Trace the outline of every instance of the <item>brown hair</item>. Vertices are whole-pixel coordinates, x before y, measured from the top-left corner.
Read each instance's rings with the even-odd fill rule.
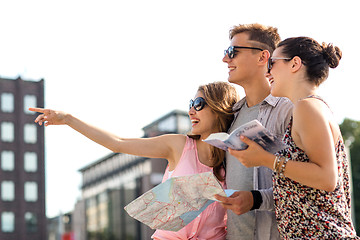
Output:
[[[280,41],[280,36],[279,36],[277,28],[256,23],[252,24],[242,24],[235,26],[232,27],[229,32],[229,36],[230,40],[237,34],[241,33],[245,33],[249,34],[249,40],[257,42],[255,43],[257,47],[268,50],[271,54],[275,49],[277,45]]]
[[[279,44],[278,47],[282,47],[282,53],[287,57],[292,59],[293,57],[297,56],[301,58],[302,62],[306,67],[306,71],[309,81],[314,82],[316,86],[318,86],[327,79],[329,72],[329,68],[335,68],[337,67],[342,56],[342,52],[338,47],[331,44],[322,43],[321,45],[313,39],[308,37],[298,37],[294,38],[290,38],[286,39]]]
[[[213,82],[199,87],[198,91],[202,93],[207,104],[216,115],[218,122],[218,127],[217,131],[222,132],[227,132],[234,118],[234,113],[232,109],[233,105],[240,99],[235,88],[230,84],[226,82]],[[213,171],[215,176],[222,182],[224,178],[221,173],[223,167],[223,162],[225,159],[225,151],[215,147],[211,146],[212,159],[214,159]],[[194,135],[188,134],[188,136],[195,139],[199,139],[201,137],[198,135]]]

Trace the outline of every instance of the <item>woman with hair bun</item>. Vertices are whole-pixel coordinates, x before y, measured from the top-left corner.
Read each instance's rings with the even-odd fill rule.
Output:
[[[356,235],[351,218],[350,201],[349,163],[346,156],[344,142],[338,125],[325,101],[316,94],[319,86],[328,76],[330,68],[337,68],[342,55],[340,49],[330,44],[320,44],[311,38],[305,37],[284,39],[278,46],[268,61],[268,76],[272,87],[270,92],[274,96],[288,97],[294,105],[293,115],[284,136],[284,141],[287,145],[286,149],[274,155],[264,150],[254,142],[245,137],[241,137],[243,141],[249,145],[248,149],[243,151],[230,150],[231,154],[238,158],[246,167],[263,166],[273,169],[273,188],[276,216],[278,223],[278,229],[282,239],[359,239]]]

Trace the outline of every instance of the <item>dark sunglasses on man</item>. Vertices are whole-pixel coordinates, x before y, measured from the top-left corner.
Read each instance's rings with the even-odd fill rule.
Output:
[[[193,106],[195,111],[199,111],[203,109],[206,104],[206,103],[205,99],[201,97],[197,97],[197,98],[193,100],[191,98],[189,106],[189,111]]]
[[[238,46],[231,46],[226,50],[224,50],[224,56],[229,55],[227,56],[231,59],[233,59],[238,51],[235,49],[249,49],[263,51],[263,49],[255,47]]]

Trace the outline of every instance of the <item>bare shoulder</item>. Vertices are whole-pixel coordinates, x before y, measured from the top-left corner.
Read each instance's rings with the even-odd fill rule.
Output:
[[[323,123],[325,119],[324,113],[322,109],[323,107],[321,102],[317,100],[311,99],[303,99],[305,100],[301,100],[294,104],[293,114],[294,118],[294,128],[296,129],[301,126],[303,127],[301,128],[308,126],[308,127],[317,125],[318,124]]]
[[[185,142],[187,137],[186,135],[180,134],[166,134],[164,135],[159,135],[161,136],[168,140],[170,140],[178,142],[178,141],[180,142],[184,141]]]
[[[168,135],[163,135],[165,140],[164,144],[167,144],[172,150],[172,154],[169,156],[168,157],[169,165],[170,169],[174,169],[178,163],[182,155],[184,147],[186,142],[187,136],[180,134],[166,134]]]
[[[316,128],[320,126],[315,124],[322,124],[328,126],[328,128],[329,126],[335,142],[341,134],[340,129],[340,128],[331,110],[328,105],[327,105],[322,101],[317,99],[313,99],[309,98],[310,99],[305,99],[299,102],[297,113],[298,116],[304,116],[299,118],[302,121],[312,121]]]
[[[308,98],[298,101],[294,106],[294,117],[301,118],[302,120],[306,120],[307,119],[311,121],[312,119],[312,121],[316,119],[327,119],[331,113],[331,111],[327,105],[322,101],[314,98]]]
[[[295,131],[299,130],[300,131],[309,131],[313,134],[317,133],[318,134],[324,133],[330,130],[332,135],[334,139],[337,139],[340,133],[339,127],[331,111],[328,106],[322,101],[318,99],[311,98],[307,98],[299,101],[295,104],[293,114],[294,118],[293,125]]]
[[[293,121],[292,132],[291,134],[297,146],[304,150],[308,148],[305,146],[309,143],[309,139],[317,139],[322,136],[328,135],[329,131],[329,119],[328,121],[326,111],[330,111],[327,108],[325,111],[326,104],[318,100],[312,99],[304,99],[299,101],[294,104],[293,115]]]
[[[164,143],[169,145],[174,149],[183,149],[184,146],[186,141],[187,136],[186,136],[182,134],[165,134],[167,135],[158,136],[162,138],[163,138]]]

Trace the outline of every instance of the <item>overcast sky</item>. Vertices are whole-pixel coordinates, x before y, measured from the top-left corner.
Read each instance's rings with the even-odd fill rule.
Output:
[[[199,85],[210,82],[227,80],[227,65],[222,63],[223,51],[229,46],[228,31],[233,25],[257,22],[278,27],[281,37],[309,36],[320,42],[332,42],[343,50],[343,57],[338,68],[331,70],[329,80],[322,85],[320,93],[330,105],[340,124],[345,117],[360,120],[359,101],[359,68],[356,56],[358,45],[356,36],[360,19],[355,1],[314,0],[292,1],[252,1],[184,0],[180,1],[166,0],[134,0],[130,1],[114,0],[65,0],[59,1],[47,0],[17,1],[0,1],[0,76],[14,78],[19,77],[28,80],[45,79],[45,107],[67,111],[93,124],[124,137],[142,137],[142,127],[175,109],[187,110],[189,99],[194,96]],[[79,187],[81,183],[79,169],[108,154],[109,150],[95,144],[64,126],[46,127],[46,171],[47,213],[49,217],[72,210],[76,201],[80,196]],[[238,90],[243,97],[242,89]]]

